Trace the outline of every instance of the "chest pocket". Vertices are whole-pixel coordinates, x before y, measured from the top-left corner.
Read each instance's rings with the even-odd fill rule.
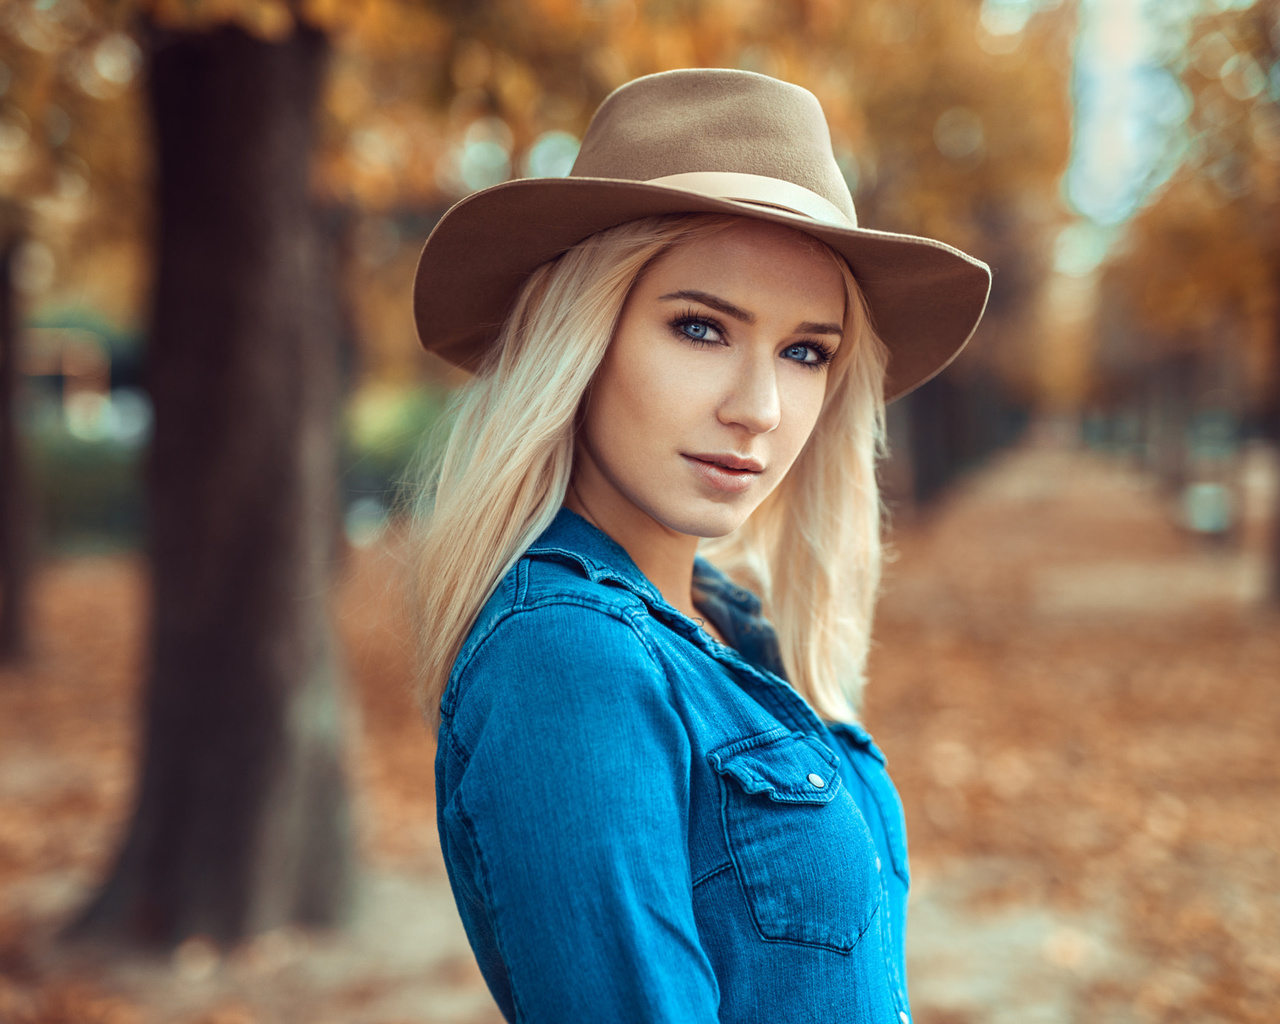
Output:
[[[763,939],[823,947],[846,954],[852,950],[875,916],[880,898],[874,841],[863,816],[841,781],[838,756],[822,743],[801,733],[777,729],[721,747],[709,754],[709,761],[720,778],[722,819],[727,846],[757,930]]]

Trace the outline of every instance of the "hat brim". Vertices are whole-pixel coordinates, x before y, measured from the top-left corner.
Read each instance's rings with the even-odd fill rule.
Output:
[[[434,227],[421,252],[414,284],[414,312],[419,338],[424,348],[465,369],[475,371],[487,345],[493,341],[521,285],[535,268],[595,233],[646,216],[679,213],[734,214],[788,226],[818,238],[844,257],[864,294],[876,329],[890,351],[885,390],[886,401],[897,399],[937,374],[958,355],[972,336],[985,309],[992,281],[988,265],[938,240],[861,228],[842,227],[783,210],[668,186],[617,179],[567,177],[518,179],[477,192],[455,204]]]

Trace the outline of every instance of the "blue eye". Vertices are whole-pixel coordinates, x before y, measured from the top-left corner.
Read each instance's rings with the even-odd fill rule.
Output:
[[[719,345],[725,342],[723,332],[719,325],[712,320],[695,314],[691,310],[672,321],[671,327],[676,336],[699,345]]]
[[[811,368],[816,369],[826,366],[832,358],[832,352],[823,345],[816,343],[804,343],[790,346],[782,352],[785,357]]]

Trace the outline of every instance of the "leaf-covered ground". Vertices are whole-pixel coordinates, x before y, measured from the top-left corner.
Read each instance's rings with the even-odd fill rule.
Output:
[[[1266,508],[1276,475],[1265,451],[1253,454],[1247,476],[1247,514],[1239,545],[1208,548],[1173,526],[1167,504],[1145,479],[1097,456],[1032,442],[971,477],[927,518],[899,527],[879,625],[865,718],[888,757],[907,810],[914,876],[909,946],[911,987],[918,1024],[1033,1022],[1274,1022],[1280,1015],[1280,616],[1261,607]],[[0,1024],[475,1024],[499,1020],[468,953],[436,851],[430,744],[409,706],[406,634],[392,587],[395,556],[376,546],[354,554],[341,588],[340,613],[354,689],[351,756],[366,877],[357,921],[348,935],[269,934],[228,952],[194,940],[165,958],[59,945],[54,935],[105,868],[129,805],[145,598],[145,569],[132,557],[88,558],[45,565],[37,582],[35,655],[28,667],[0,671]]]

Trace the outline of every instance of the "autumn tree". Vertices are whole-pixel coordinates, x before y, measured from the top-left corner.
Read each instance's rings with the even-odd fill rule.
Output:
[[[406,296],[416,250],[438,211],[467,192],[518,174],[564,173],[593,109],[610,90],[635,76],[678,66],[731,66],[772,73],[815,91],[828,114],[836,152],[868,226],[929,234],[967,248],[998,266],[992,314],[969,360],[1002,386],[1029,393],[1023,325],[1041,280],[1044,241],[1061,221],[1056,186],[1067,152],[1066,53],[1072,5],[1063,3],[986,49],[976,0],[784,0],[774,3],[733,0],[491,0],[487,3],[313,0],[137,0],[92,5],[60,75],[113,69],[107,39],[123,53],[136,38],[145,54],[158,189],[154,214],[143,202],[102,204],[156,230],[148,381],[157,411],[148,482],[155,584],[139,801],[117,864],[82,923],[89,931],[164,942],[202,931],[224,940],[287,920],[337,917],[347,875],[334,658],[324,619],[334,534],[331,435],[335,385],[331,253],[319,240],[310,198],[357,207],[356,250],[377,255],[351,270],[367,370],[408,376],[422,373]],[[146,168],[93,182],[104,193],[146,182]],[[120,132],[96,141],[94,153],[111,154],[116,140],[137,138]],[[70,111],[77,132],[91,133],[93,120]],[[24,9],[37,22],[52,15],[33,0]]]
[[[0,70],[21,72],[0,158],[20,150],[24,171],[14,190],[23,209],[39,212],[33,231],[63,285],[108,306],[152,274],[146,374],[155,420],[146,473],[152,596],[139,780],[134,812],[111,875],[76,923],[76,932],[165,945],[199,932],[223,941],[288,922],[331,923],[341,919],[350,893],[351,847],[341,751],[341,672],[328,615],[340,526],[334,459],[340,384],[337,345],[339,287],[334,246],[319,223],[316,199],[333,198],[334,174],[317,186],[312,161],[334,37],[366,47],[414,48],[426,58],[440,22],[420,3],[276,2],[28,2],[7,5],[0,32],[13,49]],[[146,89],[134,88],[142,64]]]
[[[323,31],[300,24],[280,40],[263,40],[232,23],[202,31],[151,24],[147,31],[149,65],[146,85],[156,145],[156,270],[146,369],[155,422],[147,469],[151,602],[143,761],[134,814],[111,876],[79,921],[79,931],[168,944],[199,932],[223,941],[289,922],[331,923],[342,918],[351,886],[350,835],[342,766],[340,673],[328,616],[338,530],[333,438],[338,389],[334,270],[308,189],[315,112],[329,48]]]
[[[36,556],[38,495],[30,492],[14,460],[23,460],[23,437],[15,420],[24,363],[24,316],[36,316],[43,304],[89,302],[112,318],[126,317],[139,292],[136,254],[146,227],[145,178],[146,155],[129,90],[140,51],[120,27],[123,4],[100,10],[85,4],[29,2],[4,4],[0,21],[0,233],[8,258],[0,283],[10,328],[6,350],[10,370],[0,416],[4,514],[0,518],[0,581],[6,630],[11,638],[21,634],[25,600],[23,582]]]
[[[28,645],[27,598],[30,561],[30,521],[25,468],[18,435],[18,397],[19,319],[17,294],[14,286],[15,266],[22,235],[20,210],[14,202],[0,200],[0,661],[16,660],[26,654]]]
[[[1176,452],[1161,461],[1175,483],[1185,478],[1185,425],[1197,393],[1213,387],[1236,395],[1241,410],[1269,420],[1269,434],[1280,439],[1280,89],[1280,2],[1263,0],[1246,8],[1214,9],[1192,21],[1189,44],[1170,55],[1170,70],[1180,77],[1191,103],[1184,134],[1173,140],[1183,155],[1174,176],[1133,219],[1119,253],[1107,270],[1118,310],[1132,322],[1129,363],[1146,368],[1145,378],[1155,383],[1162,406],[1173,407],[1173,426],[1163,432]],[[1272,518],[1276,525],[1270,592],[1280,600],[1280,504]]]

